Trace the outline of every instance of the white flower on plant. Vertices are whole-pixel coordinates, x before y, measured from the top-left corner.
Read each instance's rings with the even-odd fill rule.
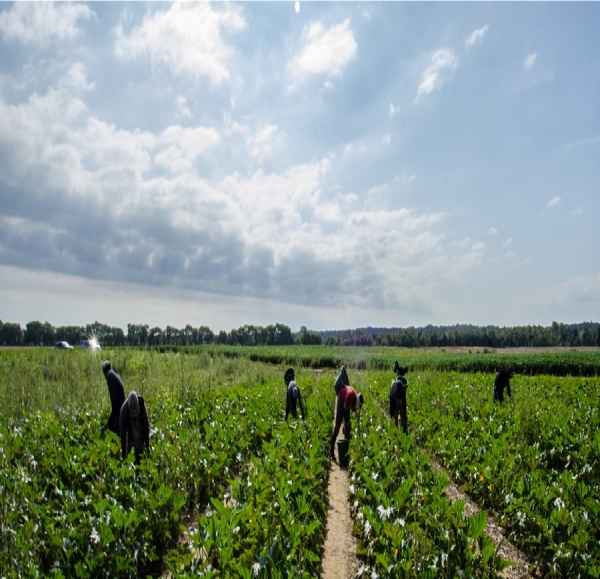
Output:
[[[355,492],[355,488],[353,484],[349,485],[349,490],[350,494],[354,494]]]
[[[365,537],[368,537],[370,535],[371,527],[370,522],[367,520],[365,523],[364,527],[364,531]]]
[[[378,478],[378,473],[374,472],[371,476],[374,481],[377,482]]]
[[[260,563],[255,563],[252,568],[254,577],[258,577],[259,573],[260,573],[261,567]]]
[[[100,542],[100,537],[95,527],[93,527],[90,536],[90,541],[95,544],[99,544]]]
[[[561,509],[565,508],[565,504],[563,500],[559,497],[557,497],[554,502],[554,504],[557,509]]]
[[[384,508],[383,505],[379,505],[377,508],[378,511],[382,520],[387,520],[389,517],[393,512],[393,507]]]

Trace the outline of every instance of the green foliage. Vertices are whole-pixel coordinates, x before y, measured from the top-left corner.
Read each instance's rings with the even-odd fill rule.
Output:
[[[482,505],[498,512],[510,538],[530,555],[544,577],[582,577],[595,573],[600,567],[600,554],[594,538],[600,534],[599,509],[596,499],[600,492],[600,441],[597,403],[600,386],[600,379],[544,376],[529,377],[517,376],[512,380],[513,397],[500,404],[492,402],[493,374],[425,373],[413,375],[409,392],[409,426],[416,440],[429,448],[431,453],[448,471],[456,482]],[[389,392],[387,375],[372,374],[373,395],[383,403]]]
[[[170,351],[128,348],[108,349],[100,353],[44,349],[0,350],[0,577],[128,577],[173,575],[179,577],[319,577],[327,511],[328,447],[333,411],[333,381],[341,363],[348,365],[351,382],[367,395],[361,418],[355,421],[350,451],[351,504],[363,573],[385,577],[498,576],[506,565],[485,533],[486,511],[468,518],[460,501],[451,506],[444,494],[447,479],[436,473],[415,444],[424,446],[484,508],[497,511],[509,537],[530,555],[541,575],[551,577],[600,576],[600,516],[597,498],[600,494],[599,378],[537,374],[544,364],[559,373],[586,374],[597,354],[512,358],[494,354],[457,356],[373,348],[366,350],[302,346],[260,349],[211,346]],[[100,362],[108,358],[129,389],[145,396],[153,428],[151,453],[136,466],[133,455],[121,462],[119,438],[103,430],[109,411],[109,397]],[[409,438],[385,415],[394,359],[411,367],[408,393]],[[307,420],[282,422],[285,396],[283,373],[292,364],[308,410]],[[491,400],[495,363],[531,369],[512,378],[513,397],[500,405]],[[485,372],[464,372],[481,364]],[[309,369],[323,362],[324,372]],[[449,369],[461,363],[461,373]]]

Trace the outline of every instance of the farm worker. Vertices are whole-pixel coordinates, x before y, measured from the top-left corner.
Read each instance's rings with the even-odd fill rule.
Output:
[[[305,413],[300,390],[296,382],[293,379],[288,385],[286,399],[286,404],[285,419],[287,422],[288,415],[291,413],[294,419],[297,417],[297,404],[299,404],[303,420],[305,419]]]
[[[363,406],[364,400],[362,393],[358,394],[352,386],[343,386],[338,393],[336,407],[336,419],[330,447],[331,458],[335,461],[335,444],[343,421],[344,424],[344,433],[349,439],[351,435],[350,410],[356,411],[358,402],[359,408]]]
[[[120,411],[120,416],[119,420],[122,449],[122,458],[125,459],[133,447],[135,454],[136,463],[138,463],[142,453],[150,451],[149,439],[150,431],[149,420],[145,403],[143,397],[139,396],[135,391],[132,391],[124,402]]]
[[[122,406],[125,401],[125,392],[124,385],[119,375],[113,370],[109,361],[104,361],[102,365],[104,375],[106,379],[111,403],[111,413],[105,428],[107,428],[119,436],[119,414]]]
[[[408,380],[404,377],[408,371],[408,367],[400,366],[396,360],[393,367],[396,377],[391,383],[390,392],[390,414],[391,418],[395,419],[396,426],[398,426],[398,416],[400,416],[400,423],[405,434],[408,434],[407,415],[406,392],[408,385]]]
[[[341,369],[334,383],[334,388],[337,397],[342,387],[351,385],[344,365],[342,365]]]
[[[510,380],[513,375],[513,371],[510,366],[507,370],[500,370],[497,374],[495,378],[494,385],[494,393],[493,397],[495,401],[503,402],[504,398],[503,392],[506,387],[506,389],[509,397],[511,397]]]

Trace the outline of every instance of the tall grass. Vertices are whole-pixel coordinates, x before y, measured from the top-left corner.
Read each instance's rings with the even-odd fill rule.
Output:
[[[166,398],[183,402],[196,398],[199,390],[221,386],[262,383],[279,376],[283,387],[283,368],[260,363],[252,363],[247,359],[204,351],[189,353],[151,351],[131,348],[119,348],[97,352],[75,350],[71,351],[38,348],[15,350],[0,350],[0,421],[5,424],[13,423],[35,412],[50,413],[60,417],[86,411],[109,411],[110,403],[106,382],[102,370],[102,360],[110,360],[112,367],[122,378],[127,393],[133,390],[144,396],[151,413],[153,401]]]

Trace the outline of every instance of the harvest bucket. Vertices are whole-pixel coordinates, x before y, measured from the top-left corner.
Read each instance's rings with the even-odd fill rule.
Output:
[[[347,467],[349,462],[348,453],[350,441],[351,440],[345,439],[341,440],[338,440],[337,443],[338,450],[339,464],[340,467]]]

